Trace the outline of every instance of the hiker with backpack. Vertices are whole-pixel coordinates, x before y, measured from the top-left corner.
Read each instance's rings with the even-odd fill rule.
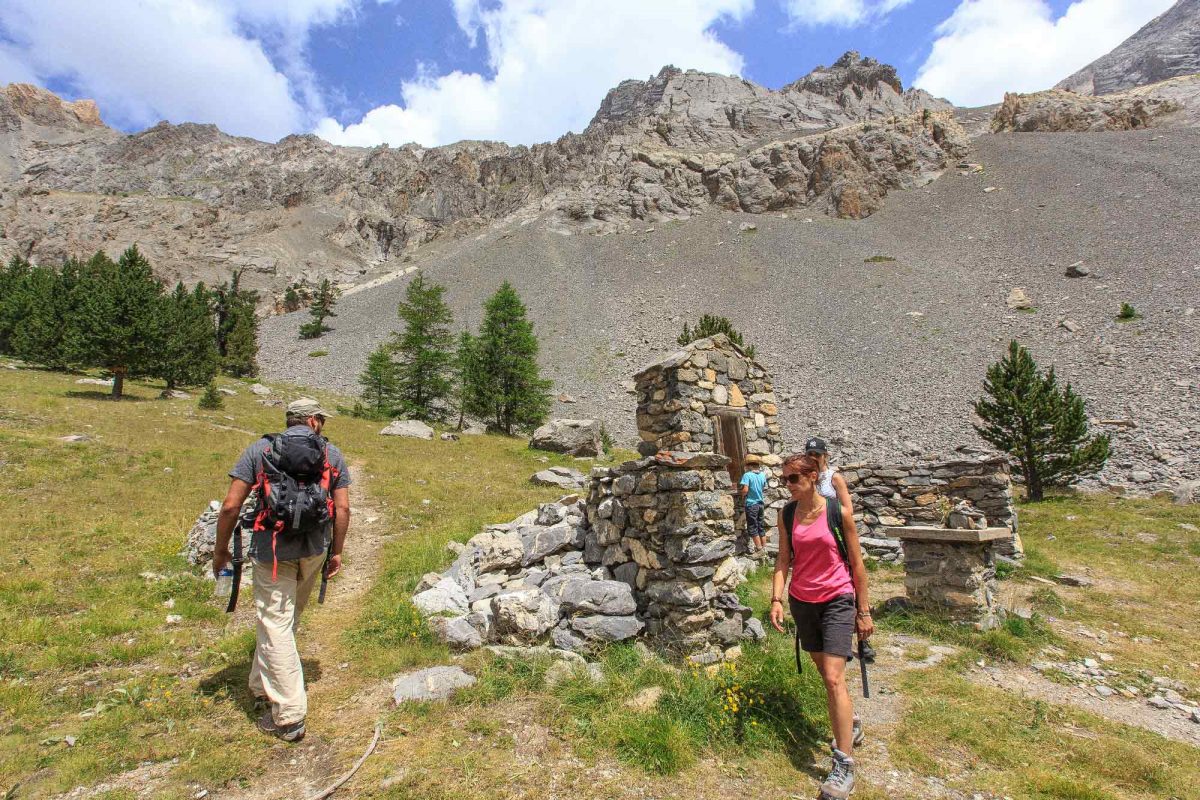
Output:
[[[263,713],[257,724],[261,731],[291,743],[304,738],[307,703],[303,672],[295,640],[295,631],[318,577],[328,578],[340,572],[342,550],[350,520],[349,497],[350,474],[340,450],[320,435],[326,418],[333,415],[313,399],[303,398],[287,405],[285,432],[264,436],[244,450],[230,474],[231,484],[219,514],[213,564],[215,576],[231,561],[230,543],[243,503],[252,490],[257,492],[249,553],[253,566],[253,584],[256,613],[256,648],[249,678],[250,690]]]
[[[863,642],[873,633],[866,572],[849,502],[823,496],[819,491],[821,469],[819,459],[806,453],[791,455],[783,462],[782,477],[792,499],[779,513],[779,549],[773,574],[770,623],[783,633],[785,596],[796,625],[796,652],[798,669],[800,648],[807,652],[824,680],[827,696],[827,707],[834,736],[831,773],[821,787],[822,798],[841,800],[849,796],[855,784],[853,750],[863,739],[861,724],[857,724],[845,677],[846,663],[852,658],[854,634]]]

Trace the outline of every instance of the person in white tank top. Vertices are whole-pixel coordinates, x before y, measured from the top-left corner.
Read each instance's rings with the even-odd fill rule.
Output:
[[[826,441],[814,436],[806,442],[805,453],[818,459],[820,464],[817,490],[820,495],[826,498],[835,500],[844,505],[850,505],[849,489],[843,477],[829,463]]]

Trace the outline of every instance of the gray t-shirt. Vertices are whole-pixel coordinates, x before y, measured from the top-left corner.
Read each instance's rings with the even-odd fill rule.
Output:
[[[281,561],[297,560],[325,552],[329,542],[330,530],[328,529],[299,537],[290,536],[276,539],[274,557]],[[261,467],[263,454],[268,445],[266,438],[260,438],[243,451],[228,477],[254,485]],[[327,456],[331,467],[338,471],[338,477],[331,489],[350,487],[351,476],[342,453],[335,445],[327,442]],[[261,531],[252,533],[250,555],[257,560],[266,563],[273,561],[271,532]],[[300,432],[308,430],[307,426],[294,426],[288,429]]]

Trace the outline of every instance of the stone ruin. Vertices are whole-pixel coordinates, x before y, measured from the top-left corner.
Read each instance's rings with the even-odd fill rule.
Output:
[[[692,344],[636,375],[642,459],[592,470],[586,497],[568,496],[506,524],[490,527],[466,543],[449,571],[425,576],[413,601],[439,637],[457,647],[475,647],[484,643],[533,644],[548,640],[557,647],[578,652],[598,643],[641,637],[663,654],[710,663],[732,654],[741,640],[762,638],[765,630],[735,593],[751,564],[737,555],[744,521],[735,491],[746,453],[756,452],[777,471],[783,451],[772,384],[765,370],[720,334]]]
[[[592,469],[584,495],[569,495],[505,524],[490,526],[458,549],[458,556],[447,572],[424,577],[412,601],[440,638],[456,647],[544,644],[578,652],[602,643],[640,637],[664,655],[707,663],[735,655],[738,642],[764,636],[763,626],[739,600],[736,589],[756,563],[745,555],[744,514],[736,489],[747,454],[758,454],[769,472],[766,521],[773,539],[778,512],[789,496],[779,480],[784,451],[772,379],[764,368],[722,334],[692,343],[635,375],[640,459]],[[903,557],[896,526],[944,525],[955,511],[964,520],[1004,525],[1007,552],[1018,552],[1008,464],[1001,458],[962,459],[903,466],[855,464],[844,466],[866,555],[892,560]]]

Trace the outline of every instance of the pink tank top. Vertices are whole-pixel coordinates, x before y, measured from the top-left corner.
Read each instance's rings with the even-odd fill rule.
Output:
[[[792,533],[792,575],[789,592],[792,597],[801,602],[814,603],[826,602],[840,595],[854,593],[853,582],[849,571],[839,552],[827,522],[828,503],[816,519],[808,525],[799,524],[799,512]]]

